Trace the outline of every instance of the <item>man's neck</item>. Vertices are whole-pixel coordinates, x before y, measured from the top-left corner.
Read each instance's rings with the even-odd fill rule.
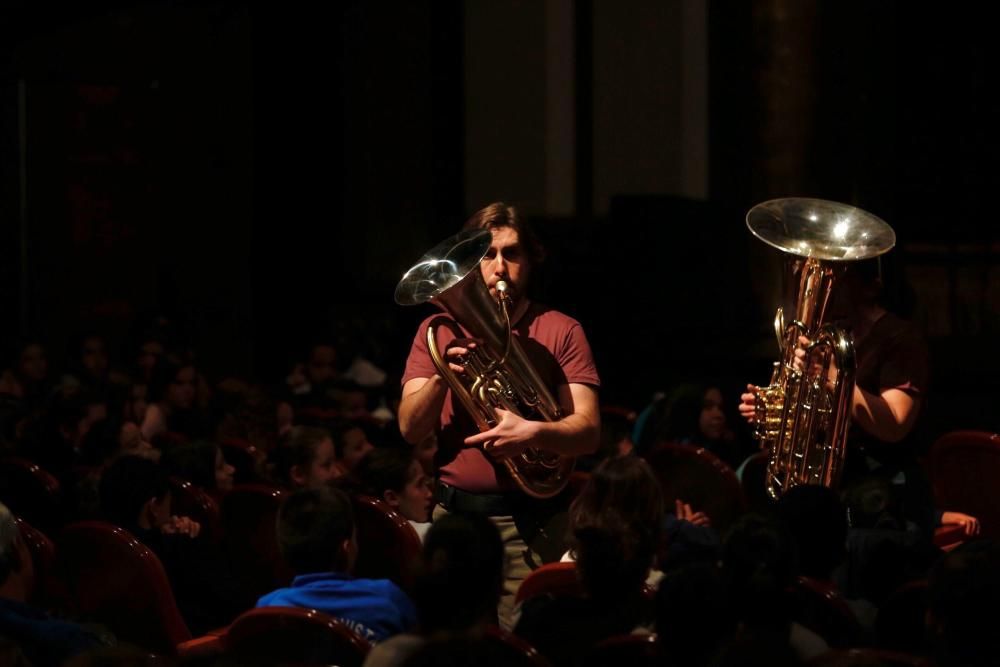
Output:
[[[530,305],[530,300],[526,298],[521,298],[513,304],[513,308],[510,313],[510,318],[511,328],[516,327],[519,322],[525,315]]]

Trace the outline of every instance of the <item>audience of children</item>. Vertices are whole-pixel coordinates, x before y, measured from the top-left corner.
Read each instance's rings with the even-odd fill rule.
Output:
[[[195,635],[222,627],[256,604],[303,606],[328,612],[377,645],[367,658],[369,666],[414,664],[451,650],[490,656],[482,643],[486,627],[494,624],[505,559],[494,524],[484,517],[449,514],[432,523],[435,438],[413,447],[402,443],[395,420],[372,413],[398,404],[398,390],[374,382],[386,377],[363,364],[365,384],[346,374],[332,342],[314,345],[278,392],[233,377],[218,385],[210,402],[200,394],[203,381],[187,352],[173,348],[167,336],[150,336],[139,345],[131,382],[115,369],[106,338],[89,333],[73,342],[66,373],[54,374],[44,347],[38,342],[20,344],[0,379],[0,431],[6,451],[38,463],[61,481],[67,520],[99,517],[127,529],[162,560],[182,613]],[[637,418],[626,409],[604,412],[601,449],[578,468],[589,475],[570,506],[565,561],[575,561],[583,594],[572,598],[544,595],[524,601],[515,631],[555,665],[577,665],[601,639],[634,632],[654,632],[674,665],[750,664],[751,656],[777,664],[798,664],[827,650],[824,637],[792,615],[784,592],[796,576],[806,576],[839,592],[877,647],[876,615],[887,597],[905,583],[929,578],[926,641],[939,665],[989,664],[996,651],[989,628],[1000,605],[1000,553],[993,542],[978,539],[977,519],[952,511],[936,518],[964,526],[968,542],[946,556],[917,543],[862,544],[893,511],[879,488],[860,487],[845,497],[822,487],[798,487],[785,494],[768,515],[745,515],[723,535],[716,531],[708,515],[680,499],[664,499],[657,476],[641,455],[660,441],[702,446],[734,468],[750,450],[725,415],[726,400],[715,381],[672,389]],[[173,513],[168,476],[186,479],[223,503],[235,480],[220,443],[231,437],[253,442],[266,459],[257,479],[290,491],[277,516],[276,541],[296,579],[254,601],[234,584],[226,558],[202,536],[199,523]],[[113,643],[111,635],[57,619],[24,603],[31,584],[30,561],[8,511],[0,505],[0,640],[11,637],[32,664],[55,664],[72,653]],[[350,491],[378,498],[412,524],[425,543],[415,586],[405,592],[387,580],[354,579],[350,573],[357,550]],[[972,615],[969,601],[979,601],[987,613]]]

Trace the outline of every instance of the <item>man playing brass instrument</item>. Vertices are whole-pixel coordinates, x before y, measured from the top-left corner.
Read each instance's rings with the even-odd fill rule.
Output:
[[[843,318],[854,338],[857,357],[856,381],[849,405],[852,426],[848,436],[849,449],[841,482],[842,493],[849,508],[861,505],[878,506],[869,502],[874,496],[883,497],[888,505],[883,513],[887,517],[892,514],[898,528],[917,528],[929,540],[934,526],[942,522],[962,524],[970,536],[979,532],[976,518],[955,512],[936,513],[928,483],[917,461],[916,425],[926,393],[929,371],[926,345],[914,326],[886,309],[879,301],[882,288],[879,259],[872,259],[856,263],[849,268],[842,283],[833,290],[831,310],[834,317]],[[741,395],[740,412],[749,422],[755,417],[754,386],[748,384],[748,393]],[[794,364],[801,371],[810,341],[800,336]],[[852,524],[865,522],[854,513]]]
[[[858,354],[858,377],[851,401],[851,419],[856,431],[851,439],[856,442],[860,437],[884,448],[891,443],[899,443],[909,436],[919,414],[928,374],[926,349],[912,326],[887,310],[877,301],[881,285],[877,275],[878,259],[856,263],[846,272],[844,284],[835,288],[831,310],[846,320],[854,338]],[[754,387],[748,384],[748,393],[741,395],[740,412],[749,422],[754,419]],[[796,356],[796,366],[800,369],[810,340],[800,336]],[[883,454],[890,457],[903,447],[887,448]]]
[[[597,389],[600,383],[587,338],[578,322],[561,313],[531,301],[526,292],[531,273],[544,256],[541,245],[514,208],[497,201],[476,212],[465,225],[465,229],[489,229],[493,241],[479,268],[492,296],[497,297],[498,283],[505,283],[510,300],[510,324],[523,349],[558,402],[563,416],[558,421],[533,421],[498,408],[498,425],[482,433],[458,402],[432,362],[425,336],[432,315],[420,325],[406,364],[399,415],[400,430],[407,441],[418,444],[437,430],[439,437],[436,516],[448,511],[483,514],[492,517],[501,533],[508,559],[507,578],[499,612],[501,625],[508,627],[513,623],[513,600],[518,586],[531,569],[548,560],[557,560],[563,552],[563,532],[548,523],[565,508],[559,497],[543,501],[530,498],[516,486],[497,461],[520,454],[527,447],[573,456],[591,453],[597,449],[600,428]],[[454,372],[463,374],[462,358],[477,342],[456,337],[449,327],[437,327],[437,342]]]

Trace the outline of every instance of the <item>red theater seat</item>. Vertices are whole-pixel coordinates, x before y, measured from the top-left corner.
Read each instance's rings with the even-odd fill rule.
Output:
[[[524,579],[515,596],[515,602],[519,604],[527,600],[540,595],[552,595],[557,597],[582,595],[583,589],[577,573],[576,564],[572,562],[547,563],[532,572]]]
[[[220,530],[220,510],[218,504],[207,492],[188,481],[172,476],[169,481],[172,494],[172,513],[179,516],[187,516],[201,524],[201,534],[214,542],[218,542]]]
[[[412,590],[414,574],[413,568],[420,556],[422,545],[417,533],[407,520],[381,500],[366,496],[358,496],[353,499],[356,518],[358,553],[355,568],[355,576],[367,578],[388,578],[405,590]]]
[[[285,562],[278,548],[276,532],[276,520],[278,509],[287,492],[277,488],[259,484],[235,485],[222,500],[221,511],[222,539],[223,550],[232,569],[233,574],[251,596],[258,597],[277,588],[288,585],[294,575]]]
[[[18,528],[31,556],[34,574],[34,588],[31,598],[32,603],[40,607],[46,607],[50,599],[51,590],[54,584],[53,578],[55,571],[56,553],[54,543],[43,533],[33,527],[21,518],[16,518]]]
[[[797,577],[787,592],[792,619],[807,628],[820,635],[832,647],[841,648],[867,646],[869,642],[865,631],[844,599],[831,585],[805,577]]]
[[[355,667],[361,665],[371,647],[369,643],[341,621],[318,611],[292,607],[264,607],[251,610],[239,616],[222,636],[222,643],[225,653],[238,660],[242,657],[253,660],[253,664],[293,664],[338,665],[344,667]]]
[[[663,489],[664,499],[668,511],[672,511],[675,500],[679,499],[690,504],[694,510],[704,512],[710,519],[713,527],[721,534],[746,510],[746,503],[740,483],[733,470],[720,459],[705,449],[682,444],[664,443],[654,447],[646,455],[646,459],[656,474]]]
[[[1000,538],[1000,504],[996,499],[996,490],[1000,484],[1000,434],[977,431],[955,431],[944,435],[933,443],[925,463],[932,486],[937,506],[943,510],[962,512],[977,517],[980,521],[982,536],[992,538]]]
[[[60,484],[56,478],[33,462],[21,458],[11,457],[0,460],[0,499],[12,513],[23,518],[39,529],[53,531],[60,523]]]
[[[173,654],[179,644],[192,638],[178,609],[166,574],[158,557],[127,531],[119,527],[99,521],[85,521],[66,525],[58,540],[58,571],[65,586],[74,614],[81,619],[92,619],[107,626],[120,641],[127,642],[156,653]]]
[[[534,597],[541,595],[551,595],[555,597],[574,596],[584,595],[584,590],[577,571],[576,562],[558,562],[545,564],[533,571],[524,579],[515,596],[515,603],[520,604]],[[655,590],[644,584],[643,593],[646,599],[651,601],[655,596]]]

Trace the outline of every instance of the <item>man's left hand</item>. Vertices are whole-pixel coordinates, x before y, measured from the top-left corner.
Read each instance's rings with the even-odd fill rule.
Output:
[[[464,440],[466,445],[484,445],[484,451],[496,459],[509,458],[520,454],[526,447],[530,446],[531,440],[537,435],[538,423],[523,418],[512,412],[501,409],[496,409],[496,413],[499,418],[498,424],[491,429],[469,437]]]

